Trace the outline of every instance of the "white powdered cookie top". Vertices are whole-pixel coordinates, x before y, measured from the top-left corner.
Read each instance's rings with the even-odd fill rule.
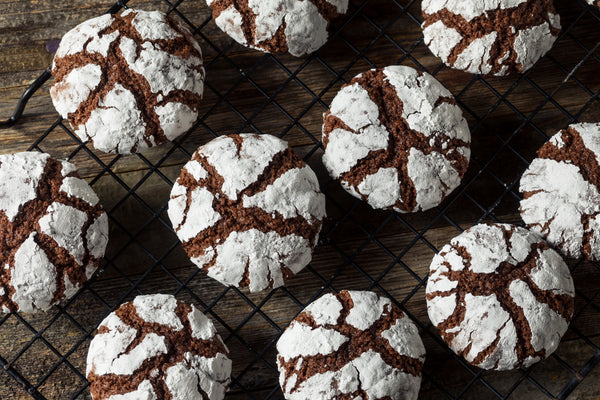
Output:
[[[98,197],[86,182],[76,176],[76,167],[68,162],[54,160],[48,154],[33,152],[24,152],[0,156],[0,216],[6,219],[6,232],[0,232],[0,236],[10,237],[10,244],[4,243],[6,255],[15,250],[14,258],[0,259],[0,302],[4,312],[17,311],[27,312],[46,311],[58,301],[72,297],[85,281],[77,271],[82,268],[88,280],[97,269],[99,260],[103,257],[108,238],[108,219],[100,206]],[[62,259],[62,252],[68,256],[56,264],[56,258]],[[26,226],[26,229],[14,229],[14,225]],[[9,294],[11,286],[15,293]]]
[[[203,94],[204,70],[200,48],[189,32],[179,24],[169,20],[165,13],[154,11],[150,12],[128,9],[120,15],[104,15],[84,22],[69,32],[63,37],[53,63],[54,84],[50,90],[53,102],[60,115],[68,120],[82,141],[92,140],[95,147],[105,152],[124,153],[138,152],[165,141],[174,139],[191,128],[198,115],[197,107]]]
[[[430,319],[453,351],[462,356],[470,363],[484,369],[507,370],[529,365],[547,357],[554,352],[567,328],[573,312],[574,285],[568,268],[558,253],[548,247],[543,239],[525,229],[504,224],[494,225],[479,224],[456,237],[433,258],[426,290],[427,296],[427,308]],[[523,318],[514,318],[515,313]],[[488,282],[485,286],[479,282]]]
[[[515,72],[525,72],[550,50],[560,30],[560,18],[553,8],[548,9],[537,0],[423,0],[422,9],[425,20],[423,24],[423,31],[425,42],[435,56],[440,57],[445,64],[453,68],[476,74],[490,74],[500,76]],[[510,26],[497,26],[497,20]],[[442,11],[449,13],[453,18],[447,17]],[[480,31],[473,32],[473,27],[477,27]]]
[[[470,132],[460,109],[455,103],[451,93],[439,82],[429,74],[419,74],[415,69],[404,66],[391,66],[380,70],[373,70],[355,77],[351,84],[343,87],[333,100],[329,111],[325,116],[323,131],[326,145],[323,161],[332,177],[340,180],[350,193],[369,202],[375,208],[390,208],[400,212],[424,211],[436,206],[459,185],[470,156]],[[383,98],[378,94],[370,94],[365,75],[370,75],[370,81],[393,90],[395,96]],[[369,168],[360,168],[370,156],[382,160],[378,163],[369,161]],[[387,153],[393,148],[397,148],[402,157],[392,157]],[[402,114],[396,115],[389,111],[395,102]],[[455,154],[462,160],[461,165],[450,156]],[[388,110],[380,116],[380,109]]]
[[[182,174],[173,187],[169,203],[168,214],[175,231],[194,263],[208,271],[208,275],[224,284],[234,286],[248,286],[251,292],[282,286],[287,275],[299,272],[310,262],[322,221],[325,216],[325,200],[314,172],[292,153],[285,141],[269,135],[242,134],[220,137],[199,148],[190,162],[185,165]]]
[[[592,179],[589,174],[599,174],[600,144],[600,123],[583,123],[571,125],[568,129],[555,134],[539,151],[552,151],[552,153],[534,160],[521,178],[520,191],[525,195],[521,203],[521,217],[530,229],[539,234],[566,256],[576,258],[584,257],[593,260],[600,260],[600,227],[598,223],[600,219],[600,191],[599,182]],[[586,249],[585,242],[590,242],[590,247]]]
[[[234,0],[219,3],[229,5],[218,13],[214,11],[215,22],[222,30],[240,44],[268,52],[286,50],[291,54],[299,57],[315,52],[327,42],[329,36],[328,32],[329,20],[323,5],[316,5],[313,1],[295,0],[248,0],[248,8],[252,11],[248,16],[251,22],[244,22],[244,17],[236,7]],[[348,8],[348,0],[327,0],[336,14],[341,15],[345,14]],[[245,24],[251,31],[251,38],[246,37],[244,32]],[[213,0],[206,0],[209,6],[213,5]],[[282,44],[274,44],[279,37]]]
[[[4,155],[0,156],[0,211],[3,211],[10,222],[13,222],[19,212],[21,207],[27,202],[36,198],[37,187],[45,169],[47,159],[50,158],[48,154],[32,152],[24,152],[11,155]]]
[[[194,398],[223,399],[229,383],[232,363],[228,356],[228,350],[223,344],[211,321],[196,309],[177,302],[172,295],[157,294],[137,297],[131,302],[125,304],[112,313],[99,325],[99,332],[91,342],[87,358],[87,376],[91,384],[91,391],[95,400],[114,399],[157,399],[153,384],[165,385],[170,399],[183,400]],[[110,380],[113,387],[110,393],[105,393],[105,379]],[[130,382],[139,377],[143,378],[137,387],[131,388]],[[154,331],[154,324],[161,325],[160,330]]]
[[[277,344],[280,381],[285,398],[289,400],[335,399],[362,390],[373,400],[385,398],[415,400],[417,396],[421,380],[420,371],[424,361],[425,349],[413,322],[392,305],[390,301],[371,292],[344,291],[337,295],[326,294],[306,307],[300,315],[283,333]],[[331,366],[331,370],[319,373],[309,368],[316,362]],[[396,359],[395,365],[389,365],[384,359]],[[374,349],[389,349],[383,356]],[[345,320],[339,321],[343,309],[347,314]],[[408,361],[419,367],[411,371]]]

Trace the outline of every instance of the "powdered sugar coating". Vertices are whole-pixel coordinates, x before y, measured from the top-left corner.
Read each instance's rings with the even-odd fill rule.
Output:
[[[420,373],[424,360],[425,350],[414,323],[389,301],[371,292],[344,291],[337,295],[327,294],[308,305],[283,333],[277,344],[278,355],[277,360],[280,376],[280,382],[285,398],[296,400],[345,398],[361,391],[371,399],[416,400],[421,380]],[[347,316],[344,321],[339,319],[342,309]],[[318,366],[328,366],[324,372]]]
[[[550,50],[560,30],[560,17],[556,14],[552,3],[545,0],[424,0],[421,5],[425,20],[423,24],[423,31],[425,42],[435,56],[440,57],[445,64],[453,68],[476,74],[490,74],[500,76],[515,72],[525,72]]]
[[[314,172],[292,152],[285,141],[269,135],[243,134],[219,137],[199,148],[190,162],[185,165],[181,175],[173,187],[168,212],[173,227],[193,262],[207,271],[209,276],[229,286],[246,286],[253,292],[281,286],[288,277],[301,271],[310,261],[325,212],[325,201]]]
[[[364,199],[374,208],[387,208],[402,212],[424,211],[436,206],[459,185],[470,157],[470,132],[460,109],[455,103],[451,93],[430,75],[405,66],[392,66],[379,70],[371,70],[354,78],[352,82],[341,89],[333,100],[325,119],[323,129],[325,149],[323,161],[332,177],[341,180],[343,186],[356,197]]]
[[[600,145],[600,123],[582,123],[572,125],[567,129],[557,133],[540,149],[539,157],[534,160],[521,178],[520,191],[525,195],[521,203],[521,217],[530,229],[541,235],[565,256],[575,258],[583,257],[593,260],[600,260],[600,230],[598,224],[600,213],[600,184],[591,178],[593,171],[599,171]],[[541,155],[542,151],[549,154]]]
[[[247,0],[247,7],[249,11],[245,18],[239,10],[243,10],[239,0],[221,0],[215,1],[207,0],[207,4],[213,9],[213,17],[217,25],[238,43],[253,48],[268,52],[288,51],[292,55],[299,57],[312,53],[324,45],[329,37],[328,30],[331,20],[346,13],[348,6],[348,0],[329,0],[324,4],[318,4],[311,1],[297,0]]]
[[[193,307],[178,303],[173,296],[157,294],[137,297],[111,314],[100,324],[99,331],[92,341],[88,352],[86,373],[91,385],[92,396],[95,400],[114,399],[158,399],[156,388],[164,389],[169,397],[175,400],[190,400],[200,398],[215,400],[223,399],[230,381],[231,365],[227,350],[209,319]],[[106,389],[105,381],[114,383]]]
[[[28,312],[45,311],[58,302],[73,296],[85,281],[92,276],[104,254],[108,238],[108,220],[99,203],[98,197],[86,182],[78,177],[76,167],[68,162],[54,160],[48,154],[33,152],[0,155],[0,235],[5,239],[0,246],[6,258],[0,260],[3,267],[0,271],[0,301],[4,312],[17,311]]]
[[[128,9],[120,15],[106,15],[83,22],[63,37],[53,63],[55,82],[50,91],[54,105],[63,118],[68,119],[73,128],[82,141],[91,140],[97,149],[107,152],[127,154],[141,151],[168,140],[173,140],[192,127],[198,115],[197,108],[203,94],[204,71],[201,52],[197,43],[186,29],[171,20],[163,13],[155,11],[150,12]]]
[[[547,357],[555,351],[572,317],[574,292],[573,282],[568,268],[560,256],[546,244],[542,238],[522,228],[503,224],[487,225],[481,224],[473,227],[456,237],[433,259],[426,291],[427,299],[427,309],[430,319],[450,348],[470,363],[484,369],[505,370],[528,366]]]

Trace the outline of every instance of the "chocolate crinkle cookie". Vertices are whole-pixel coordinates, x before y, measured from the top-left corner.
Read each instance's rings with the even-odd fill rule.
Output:
[[[588,4],[593,5],[600,7],[600,0],[586,0]]]
[[[559,16],[555,10],[552,0],[422,0],[422,10],[424,18],[423,31],[425,42],[434,55],[441,58],[444,63],[450,67],[476,74],[503,76],[513,73],[522,73],[528,70],[551,49],[561,28]]]
[[[525,172],[520,181],[520,191],[524,194],[520,209],[522,219],[531,230],[541,235],[553,246],[568,257],[577,258],[583,257],[592,260],[600,260],[600,123],[581,123],[572,125],[556,134],[538,150],[538,156]]]
[[[421,373],[425,357],[425,349],[414,324],[402,311],[387,299],[366,291],[343,291],[338,294],[326,294],[309,305],[292,321],[277,343],[277,361],[280,383],[286,400],[368,399],[373,400],[417,400],[421,379]]]
[[[104,254],[108,239],[108,219],[99,202],[99,198],[87,183],[79,177],[75,166],[69,162],[55,160],[45,153],[24,152],[10,155],[0,155],[0,266],[0,304],[3,312],[28,312],[45,311],[62,300],[71,298],[96,271]]]
[[[162,399],[185,400],[220,400],[224,398],[230,382],[231,363],[228,350],[209,319],[192,305],[179,302],[171,295],[156,294],[139,296],[132,301],[124,304],[102,321],[95,336],[90,344],[87,360],[87,378],[90,383],[90,391],[94,400],[157,400]]]
[[[527,367],[550,356],[556,349],[573,315],[575,291],[569,269],[557,252],[550,248],[542,238],[526,229],[504,224],[480,224],[469,229],[453,239],[433,259],[426,289],[427,309],[430,320],[451,349],[471,364],[487,370],[509,370],[521,367]]]
[[[333,100],[329,109],[324,116],[323,133],[324,154],[323,161],[331,176],[340,180],[342,185],[349,193],[367,202],[375,209],[392,209],[402,213],[424,211],[439,205],[460,183],[467,169],[470,156],[470,131],[461,111],[450,92],[438,81],[430,75],[405,66],[392,66],[381,69],[374,69],[357,76],[348,84],[343,86]]]
[[[162,12],[149,12],[129,9],[120,15],[107,14],[84,22],[66,34],[62,39],[54,59],[52,71],[55,80],[50,92],[55,108],[63,118],[67,119],[76,133],[82,141],[90,140],[97,149],[105,152],[126,154],[140,152],[151,147],[176,138],[191,128],[198,117],[198,108],[202,99],[205,74],[201,50],[197,42],[187,30]]]
[[[310,262],[325,215],[325,197],[320,191],[316,175],[293,151],[286,142],[271,135],[239,134],[219,137],[199,148],[183,169],[172,190],[168,211],[171,222],[186,251],[194,263],[208,272],[209,276],[226,285],[238,287],[248,287],[251,292],[282,286],[285,280],[300,271]]]
[[[348,0],[205,0],[213,12],[213,18],[219,27],[237,42],[245,46],[272,53],[288,52],[293,55],[299,57],[315,52],[327,42],[329,35],[328,30],[331,22],[346,13],[348,8]]]

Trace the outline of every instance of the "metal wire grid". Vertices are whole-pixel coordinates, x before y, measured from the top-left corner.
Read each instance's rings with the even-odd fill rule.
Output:
[[[335,252],[338,263],[326,270],[309,266],[303,274],[311,283],[306,296],[293,284],[256,297],[234,288],[223,288],[217,284],[199,288],[197,282],[207,280],[196,268],[189,268],[182,276],[169,267],[169,257],[181,247],[175,237],[158,255],[145,239],[144,233],[156,224],[167,230],[172,229],[165,215],[166,197],[157,207],[139,194],[146,182],[157,177],[171,187],[174,179],[164,170],[171,157],[190,158],[190,149],[184,145],[190,134],[166,148],[158,157],[136,156],[147,168],[135,182],[126,181],[114,170],[123,157],[103,158],[83,144],[59,118],[31,145],[30,150],[48,151],[43,142],[51,135],[65,135],[75,143],[67,157],[72,160],[87,159],[97,166],[90,184],[95,185],[102,179],[109,179],[122,189],[122,195],[107,207],[113,231],[118,230],[125,239],[124,243],[110,243],[113,250],[107,257],[104,270],[115,284],[115,290],[96,285],[102,278],[93,280],[71,300],[56,308],[55,313],[40,321],[28,315],[11,314],[0,317],[0,334],[4,325],[17,325],[30,337],[9,353],[6,347],[0,348],[0,367],[34,399],[46,399],[45,385],[59,374],[72,376],[61,397],[85,398],[89,396],[81,357],[75,362],[75,354],[84,353],[97,325],[112,309],[133,296],[142,293],[147,280],[166,279],[171,292],[202,306],[218,325],[226,343],[240,350],[246,359],[233,355],[235,367],[230,394],[231,398],[281,398],[274,361],[274,346],[287,321],[275,321],[266,309],[274,302],[287,302],[291,317],[324,292],[345,289],[339,281],[356,283],[357,288],[375,290],[389,297],[409,315],[421,329],[429,352],[434,353],[425,367],[421,398],[472,398],[486,389],[490,398],[519,398],[525,394],[542,398],[566,399],[600,361],[600,350],[596,336],[586,334],[583,320],[599,313],[600,288],[583,291],[578,287],[576,313],[565,340],[584,344],[576,350],[590,355],[583,365],[571,366],[560,350],[544,363],[512,373],[494,374],[470,367],[443,344],[422,312],[423,302],[413,303],[423,295],[427,274],[418,272],[408,258],[416,248],[425,248],[432,256],[440,243],[430,233],[443,226],[451,227],[451,236],[476,222],[510,220],[519,199],[517,183],[533,154],[520,154],[518,143],[522,135],[541,144],[551,134],[570,123],[594,113],[600,102],[600,83],[578,77],[578,71],[588,68],[597,69],[600,59],[596,53],[599,45],[590,46],[589,33],[577,29],[586,21],[599,22],[600,17],[581,1],[560,1],[561,9],[573,12],[569,25],[564,26],[555,49],[544,61],[555,74],[566,77],[548,89],[533,76],[538,66],[502,90],[496,89],[498,80],[478,77],[463,79],[463,87],[454,94],[468,116],[474,139],[474,149],[470,171],[463,184],[450,199],[426,215],[427,219],[370,210],[359,201],[342,194],[337,183],[327,179],[323,185],[332,218],[323,230],[320,245]],[[366,55],[382,41],[392,48],[396,57],[389,62],[412,64],[441,78],[447,71],[439,62],[421,63],[415,54],[424,46],[419,36],[413,43],[401,43],[392,32],[396,23],[419,25],[419,2],[392,0],[353,0],[348,16],[338,26],[332,40],[347,47],[349,61],[342,69],[333,67],[322,52],[311,55],[291,69],[285,58],[266,54],[252,59],[249,67],[240,66],[229,54],[236,45],[229,41],[223,46],[206,35],[210,18],[195,26],[182,10],[184,1],[163,0],[168,12],[185,23],[214,55],[206,65],[210,76],[205,86],[216,98],[191,132],[201,130],[215,136],[222,133],[212,128],[208,120],[218,107],[224,106],[243,123],[235,132],[250,130],[262,133],[255,120],[271,106],[285,117],[286,127],[276,133],[283,138],[299,131],[311,144],[303,151],[304,160],[316,164],[323,146],[314,131],[304,126],[301,120],[308,115],[323,112],[328,106],[328,96],[351,77],[350,72],[360,66],[379,67]],[[262,96],[249,117],[232,102],[232,94],[243,84],[248,84]],[[266,64],[273,65],[286,76],[285,81],[269,93],[251,75]],[[295,116],[281,104],[286,85],[297,84],[310,99]],[[140,274],[127,274],[118,259],[134,246],[152,265]],[[55,357],[33,376],[25,375],[19,363],[40,347]],[[315,63],[330,75],[329,83],[315,91],[300,76],[310,63]],[[224,93],[210,82],[211,71],[219,62],[236,72],[234,81]],[[540,94],[540,103],[528,113],[522,112],[514,97],[525,83]],[[562,103],[560,93],[566,86],[578,88],[590,98],[574,113]],[[131,200],[147,215],[147,219],[133,229],[124,222],[119,208]],[[375,32],[363,46],[355,45],[348,35],[348,26],[359,20]],[[65,346],[46,338],[48,332],[68,322],[79,334]],[[274,332],[259,343],[249,343],[244,331],[257,318]],[[494,114],[501,108],[508,109],[515,124],[512,131],[498,132],[494,126]],[[235,321],[218,307],[232,298],[246,305],[248,312]],[[572,266],[573,273],[598,278],[600,265],[579,261]],[[569,51],[582,53],[574,65],[566,65],[556,52],[561,42],[569,42]],[[491,103],[482,115],[470,104],[469,95],[480,96],[484,87]],[[488,151],[477,152],[477,133],[486,132],[496,140],[496,147]],[[375,251],[385,255],[381,270],[366,270],[363,259]],[[562,115],[561,120],[544,129],[536,118],[548,112],[548,107]],[[406,277],[402,293],[385,281],[399,271]],[[559,366],[560,385],[543,373],[548,362]],[[391,230],[405,232],[402,245],[394,245],[385,234]],[[99,304],[92,316],[76,308],[79,301],[86,307],[92,302]],[[348,246],[344,239],[349,231],[361,239]],[[507,174],[502,159],[516,164],[514,170]],[[114,13],[129,2],[121,1],[109,10]],[[259,383],[251,376],[258,372],[266,376]],[[461,222],[465,209],[474,217]],[[485,197],[480,189],[496,185]],[[448,377],[460,377],[453,383]],[[377,8],[385,18],[378,18]]]

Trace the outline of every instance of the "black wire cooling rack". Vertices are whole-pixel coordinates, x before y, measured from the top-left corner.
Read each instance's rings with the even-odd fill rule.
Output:
[[[428,353],[420,399],[567,398],[595,399],[600,396],[599,373],[595,368],[600,361],[600,265],[587,262],[571,262],[577,293],[575,318],[556,354],[527,370],[499,373],[487,372],[470,367],[444,346],[426,317],[424,295],[428,266],[433,254],[455,234],[480,221],[518,222],[518,180],[539,146],[557,131],[575,121],[600,121],[600,29],[600,13],[581,0],[556,1],[564,26],[553,51],[524,76],[485,79],[447,69],[424,46],[420,29],[420,2],[404,0],[352,0],[349,14],[337,24],[330,42],[322,50],[304,59],[251,52],[232,42],[212,22],[203,0],[153,1],[152,5],[186,24],[199,40],[205,52],[207,71],[206,94],[201,117],[193,130],[178,141],[138,155],[126,157],[101,154],[84,145],[59,118],[29,147],[68,159],[77,164],[99,194],[110,217],[111,239],[103,271],[72,299],[44,315],[10,314],[0,317],[0,365],[6,374],[0,374],[0,387],[9,398],[62,399],[90,398],[85,374],[85,355],[96,326],[114,307],[140,293],[167,292],[199,305],[211,316],[232,353],[234,368],[229,398],[280,399],[274,346],[285,325],[307,304],[325,292],[346,289],[370,289],[387,296],[409,314],[420,328]],[[328,216],[312,264],[285,287],[267,293],[253,294],[220,285],[189,264],[165,214],[169,190],[181,167],[198,145],[217,135],[244,131],[275,134],[288,140],[318,174],[328,201]],[[453,92],[468,118],[473,137],[473,159],[462,186],[439,207],[421,215],[407,215],[373,210],[343,192],[338,183],[331,181],[321,165],[322,145],[319,138],[321,116],[339,87],[361,71],[390,64],[407,64],[433,74]],[[15,124],[23,111],[26,100],[50,78],[47,71],[28,89],[13,118],[0,124],[0,128]],[[128,6],[148,9],[148,1],[123,1],[112,6],[110,13]]]

